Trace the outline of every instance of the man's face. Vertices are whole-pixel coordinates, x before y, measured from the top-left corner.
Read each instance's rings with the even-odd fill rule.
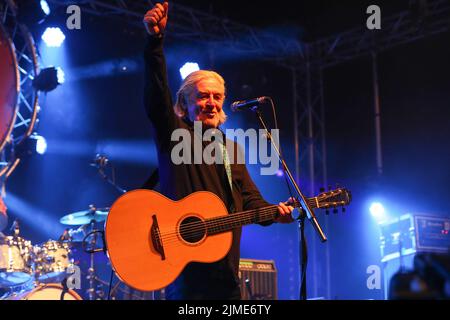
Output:
[[[190,121],[201,121],[204,127],[209,128],[217,128],[220,123],[220,114],[222,111],[223,103],[225,98],[224,91],[224,87],[214,78],[208,78],[198,81],[193,91],[188,100],[188,104],[187,108]]]

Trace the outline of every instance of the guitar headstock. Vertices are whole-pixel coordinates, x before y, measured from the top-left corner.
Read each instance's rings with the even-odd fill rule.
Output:
[[[317,203],[316,207],[322,209],[334,208],[342,206],[342,207],[348,205],[351,201],[351,192],[344,188],[339,188],[321,193],[315,198]]]

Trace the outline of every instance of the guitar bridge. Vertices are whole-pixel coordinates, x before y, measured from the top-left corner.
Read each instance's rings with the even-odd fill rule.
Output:
[[[153,215],[152,218],[153,222],[151,227],[151,231],[150,235],[152,244],[155,249],[160,255],[162,260],[165,260],[165,256],[164,249],[162,243],[160,232],[157,220],[156,215]]]

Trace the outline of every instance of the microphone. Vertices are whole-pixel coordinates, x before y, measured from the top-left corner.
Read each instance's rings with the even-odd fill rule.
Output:
[[[263,97],[260,97],[248,100],[236,101],[232,103],[230,108],[233,112],[240,111],[247,109],[252,109],[259,106],[260,105],[266,101],[270,99],[270,98],[266,96],[261,96]]]
[[[97,167],[104,167],[108,164],[109,160],[106,156],[99,154],[97,154],[95,158],[91,161],[90,166]]]

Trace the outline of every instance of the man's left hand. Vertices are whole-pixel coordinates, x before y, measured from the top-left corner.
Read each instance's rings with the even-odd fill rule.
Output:
[[[278,210],[280,215],[275,219],[275,222],[282,223],[290,223],[294,221],[294,220],[291,214],[292,213],[294,209],[293,207],[289,205],[290,202],[291,204],[293,200],[294,199],[290,198],[285,202],[287,203],[280,202],[278,206]]]

